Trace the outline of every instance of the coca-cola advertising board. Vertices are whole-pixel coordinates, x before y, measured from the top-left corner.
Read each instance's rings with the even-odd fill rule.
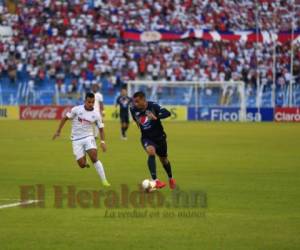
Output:
[[[65,114],[71,110],[72,106],[20,106],[20,119],[23,120],[54,120],[61,119],[67,115]]]

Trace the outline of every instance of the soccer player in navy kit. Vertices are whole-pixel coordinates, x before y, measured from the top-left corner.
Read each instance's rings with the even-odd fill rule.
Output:
[[[161,123],[161,119],[168,118],[171,114],[168,110],[153,102],[147,101],[144,92],[136,92],[133,96],[133,104],[130,108],[131,115],[139,127],[141,131],[141,141],[143,146],[145,150],[148,155],[148,165],[152,179],[156,181],[156,188],[163,188],[166,184],[157,178],[156,169],[156,164],[155,155],[158,156],[169,178],[169,185],[171,189],[175,189],[175,180],[172,176],[172,172],[171,165],[168,159],[167,151],[167,147],[166,134]]]
[[[119,97],[117,98],[116,103],[116,108],[119,104],[120,109],[120,113],[121,129],[122,139],[126,140],[127,139],[126,132],[129,126],[129,106],[132,100],[131,99],[127,94],[127,90],[125,86],[121,89],[121,93]]]

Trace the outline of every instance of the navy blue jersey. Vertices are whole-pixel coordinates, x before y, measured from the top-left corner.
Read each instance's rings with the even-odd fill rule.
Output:
[[[130,110],[132,117],[136,122],[139,126],[142,134],[142,138],[157,139],[159,139],[165,137],[165,133],[163,127],[160,120],[169,117],[171,114],[167,109],[163,108],[159,105],[157,103],[151,102],[149,100],[147,108],[144,110],[140,110],[135,107],[134,106],[130,107]],[[151,112],[159,119],[155,120],[151,120],[147,115],[148,112]]]
[[[120,95],[117,99],[116,102],[117,106],[118,104],[120,108],[120,113],[126,113],[128,114],[129,107],[132,100],[130,97],[126,96],[124,96]]]

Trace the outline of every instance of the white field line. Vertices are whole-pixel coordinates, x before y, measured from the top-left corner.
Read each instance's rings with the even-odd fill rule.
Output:
[[[8,204],[0,205],[0,209],[10,208],[19,206],[24,205],[26,205],[40,202],[40,200],[30,200],[26,201],[13,203]]]
[[[7,198],[1,198],[0,201],[17,201],[21,200],[19,199],[15,198],[17,199]]]

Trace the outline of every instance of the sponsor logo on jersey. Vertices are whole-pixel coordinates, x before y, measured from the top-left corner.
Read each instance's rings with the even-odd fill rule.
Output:
[[[78,121],[82,123],[83,124],[91,124],[92,122],[83,118],[79,117],[78,116]]]
[[[150,121],[148,117],[149,116],[143,115],[145,116],[141,116],[139,119],[141,125],[145,125],[149,123]]]

